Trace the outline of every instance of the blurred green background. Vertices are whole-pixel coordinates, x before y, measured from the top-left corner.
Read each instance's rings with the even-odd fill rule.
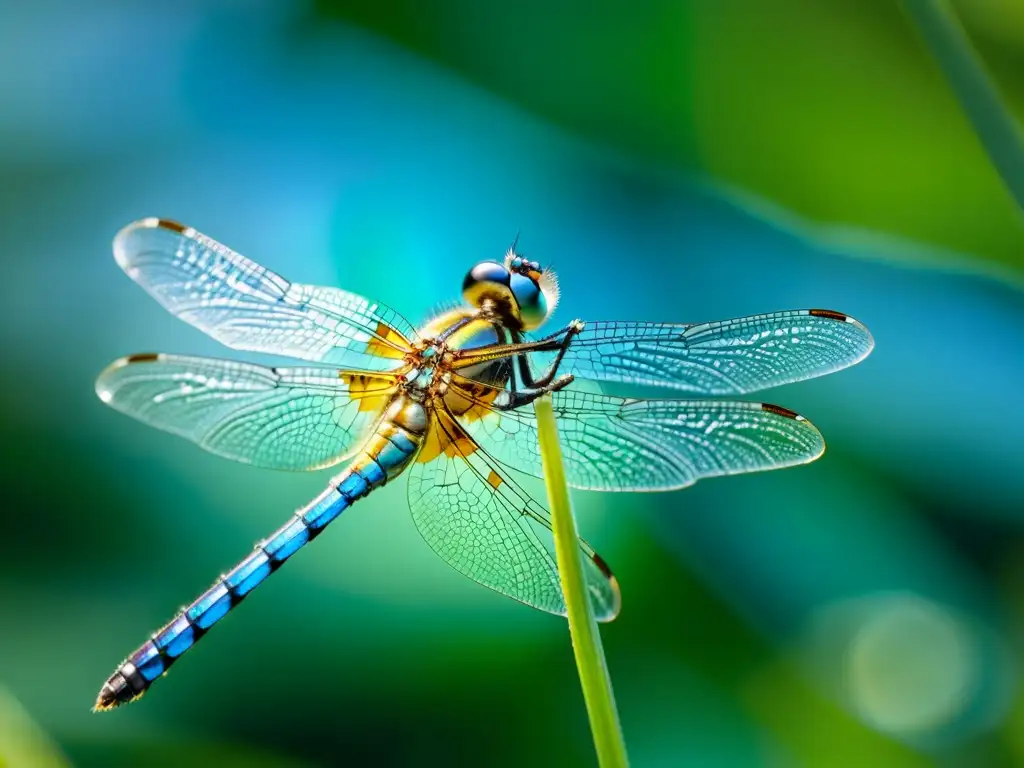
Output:
[[[660,495],[575,494],[582,529],[620,576],[625,609],[602,633],[634,766],[996,766],[1024,764],[1024,706],[1019,689],[1024,609],[1024,408],[1024,222],[901,6],[882,0],[644,0],[640,2],[286,2],[78,3],[51,0],[0,9],[0,225],[4,278],[0,282],[0,428],[4,498],[0,523],[0,766],[300,765],[591,766],[594,757],[565,623],[488,592],[448,569],[420,540],[406,511],[404,481],[372,494],[213,634],[141,702],[102,717],[89,712],[98,688],[120,659],[322,487],[328,476],[278,474],[232,464],[104,408],[92,392],[94,375],[117,355],[154,350],[224,355],[214,342],[167,314],[115,267],[109,241],[121,225],[150,214],[184,221],[298,282],[337,284],[388,303],[416,322],[457,293],[470,264],[499,256],[518,230],[523,252],[560,270],[564,301],[557,318],[701,321],[786,308],[825,306],[853,314],[873,329],[878,349],[858,368],[765,395],[812,418],[830,442],[825,458],[804,469],[704,482],[685,492]],[[1016,119],[1024,118],[1024,5],[1014,0],[961,0],[955,6]]]

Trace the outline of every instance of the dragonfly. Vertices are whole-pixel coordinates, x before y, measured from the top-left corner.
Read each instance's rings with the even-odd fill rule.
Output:
[[[536,334],[557,307],[560,291],[556,274],[509,247],[503,259],[476,263],[463,278],[462,303],[415,327],[392,308],[338,288],[293,283],[195,230],[170,220],[147,218],[128,225],[115,236],[113,251],[119,266],[167,310],[233,350],[293,358],[304,364],[288,367],[177,354],[134,354],[113,362],[97,377],[96,392],[104,403],[143,422],[185,438],[218,455],[266,468],[309,471],[342,465],[327,487],[120,664],[102,687],[94,708],[104,711],[135,700],[262,582],[358,500],[405,473],[411,514],[423,539],[444,561],[474,581],[544,612],[566,615],[547,510],[508,471],[543,477],[535,413],[529,404],[540,396],[551,396],[571,487],[604,491],[667,491],[685,488],[700,479],[805,464],[824,453],[824,438],[810,421],[780,405],[724,399],[837,371],[865,359],[875,343],[866,327],[845,313],[819,309],[781,311],[722,321],[690,324],[575,320],[552,334]],[[598,620],[611,621],[621,609],[620,587],[607,563],[580,538],[588,596]],[[645,400],[603,394],[602,382],[660,388],[672,397]]]

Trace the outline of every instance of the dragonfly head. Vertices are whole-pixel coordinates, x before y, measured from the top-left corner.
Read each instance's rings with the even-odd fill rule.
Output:
[[[492,303],[504,317],[525,330],[532,330],[542,325],[555,309],[559,294],[556,274],[550,269],[545,270],[536,262],[529,261],[516,253],[513,246],[507,253],[503,263],[488,261],[478,263],[468,272],[463,285],[463,295],[470,304],[480,307],[486,302]]]

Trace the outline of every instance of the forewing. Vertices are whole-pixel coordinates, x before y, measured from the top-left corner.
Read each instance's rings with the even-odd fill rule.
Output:
[[[777,312],[717,322],[683,324],[601,321],[587,322],[582,332],[574,339],[558,371],[586,379],[665,387],[700,395],[728,396],[745,394],[834,372],[860,362],[869,354],[875,342],[865,325],[837,311],[812,309]]]
[[[781,468],[813,461],[825,451],[824,439],[812,423],[788,409],[762,403],[727,401],[626,399],[575,390],[571,386],[551,395],[566,463],[567,480],[574,488],[609,491],[660,491],[684,488],[703,478]],[[473,400],[477,407],[467,410],[461,422],[467,431],[495,460],[536,477],[542,477],[535,413],[530,405],[509,411],[498,410],[509,394],[462,381],[458,396]]]
[[[125,227],[115,238],[114,251],[118,264],[169,311],[231,348],[287,356],[314,362],[376,370],[394,368],[409,349],[410,341],[416,338],[414,328],[394,310],[338,288],[294,284],[193,229],[167,220],[148,218]]]
[[[100,398],[116,409],[153,426],[181,436],[214,453],[246,463],[277,469],[301,470],[322,468],[336,463],[360,445],[395,391],[396,382],[390,374],[309,367],[269,368],[248,363],[199,357],[160,354],[131,356],[117,361],[102,372],[95,385]]]
[[[544,611],[565,616],[566,609],[554,555],[550,520],[545,509],[500,471],[500,467],[459,426],[454,417],[443,410],[438,410],[416,461],[409,470],[409,499],[413,518],[424,539],[444,561],[464,575],[503,594]],[[617,615],[620,604],[618,584],[605,563],[584,540],[580,540],[588,589],[597,620],[609,621]]]

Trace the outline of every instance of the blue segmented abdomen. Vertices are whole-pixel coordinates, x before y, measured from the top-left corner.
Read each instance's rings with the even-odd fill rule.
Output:
[[[332,479],[330,487],[257,547],[254,552],[243,560],[124,661],[102,687],[95,706],[96,710],[107,710],[136,699],[201,637],[275,570],[357,500],[401,472],[415,453],[423,434],[384,421],[355,460],[344,472]]]

